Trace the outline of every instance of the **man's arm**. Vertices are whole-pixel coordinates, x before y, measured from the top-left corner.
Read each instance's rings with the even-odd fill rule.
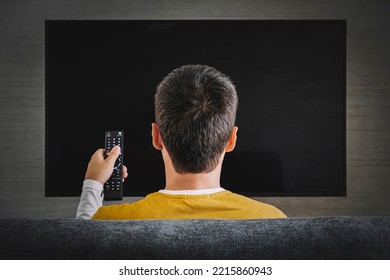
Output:
[[[82,192],[76,214],[76,218],[81,219],[90,219],[98,209],[102,206],[103,192],[103,186],[105,182],[109,179],[113,171],[114,164],[120,153],[120,146],[115,146],[110,152],[108,157],[104,160],[104,149],[100,149],[96,151],[89,162],[84,181],[83,186]],[[128,175],[126,166],[123,165],[123,181]]]
[[[83,185],[82,192],[76,214],[76,219],[91,219],[98,209],[102,206],[103,194],[103,185],[97,181],[89,179],[85,179]]]

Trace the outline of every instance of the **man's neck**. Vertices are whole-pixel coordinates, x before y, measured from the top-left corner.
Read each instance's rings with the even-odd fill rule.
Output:
[[[224,152],[220,157],[219,161],[216,167],[211,172],[205,173],[192,173],[180,174],[175,171],[173,167],[172,162],[166,149],[162,149],[162,154],[164,162],[165,170],[166,183],[165,190],[196,190],[205,189],[220,188],[220,179],[223,159],[224,157]]]
[[[203,189],[220,188],[220,181],[221,167],[219,164],[214,170],[208,173],[203,173],[195,174],[191,173],[183,174],[179,174],[174,171],[173,168],[166,168],[166,185],[165,190],[194,190]]]
[[[203,176],[206,174],[187,174],[185,175],[181,175],[173,177],[175,178],[170,178],[166,180],[166,185],[165,189],[170,190],[186,190],[207,189],[216,188],[220,187],[219,177],[217,181],[213,178],[208,178],[208,176]]]

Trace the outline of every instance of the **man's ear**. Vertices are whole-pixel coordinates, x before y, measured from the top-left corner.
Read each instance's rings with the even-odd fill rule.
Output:
[[[236,126],[234,126],[230,137],[227,145],[225,149],[225,152],[230,152],[234,150],[236,144],[237,136],[238,127]]]
[[[156,123],[152,123],[152,132],[151,130],[152,138],[152,143],[154,147],[158,150],[162,150],[163,146],[163,145],[161,137],[159,130],[159,128]]]

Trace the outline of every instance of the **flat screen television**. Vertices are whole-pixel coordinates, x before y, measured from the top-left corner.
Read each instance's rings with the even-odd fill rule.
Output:
[[[154,120],[154,96],[158,83],[175,68],[188,64],[205,64],[213,67],[229,76],[235,84],[239,99],[237,122],[239,128],[236,149],[226,155],[222,171],[221,186],[234,192],[250,196],[346,196],[346,20],[45,20],[45,117],[46,121],[45,140],[45,192],[46,196],[79,196],[86,169],[91,156],[97,149],[104,147],[104,132],[110,130],[125,130],[124,163],[129,169],[129,177],[124,184],[124,196],[144,196],[165,187],[165,177],[161,153],[153,148],[151,141],[151,124]]]

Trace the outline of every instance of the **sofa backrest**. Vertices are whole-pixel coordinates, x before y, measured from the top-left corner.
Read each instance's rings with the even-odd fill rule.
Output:
[[[44,220],[24,219],[0,219],[0,259],[390,259],[390,217],[312,217],[302,218],[248,220],[159,220],[101,221],[66,219],[48,219]]]

